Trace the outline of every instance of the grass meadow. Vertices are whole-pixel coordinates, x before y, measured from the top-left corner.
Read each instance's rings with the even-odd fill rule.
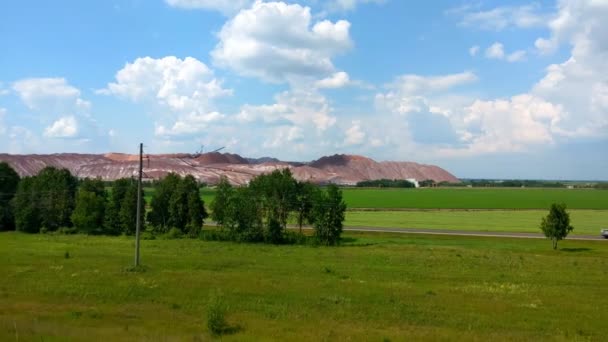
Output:
[[[540,209],[548,209],[552,203],[566,203],[569,209],[585,209],[608,210],[608,191],[592,189],[530,188],[424,188],[414,189],[342,188],[344,199],[350,209],[364,208],[387,209]],[[202,188],[201,193],[202,198],[208,205],[213,200],[215,191],[210,188]],[[148,186],[145,191],[148,203],[151,198],[154,189]]]
[[[343,192],[344,198],[349,208],[384,208],[391,209],[400,208],[423,209],[548,209],[552,203],[565,203],[569,209],[608,209],[608,191],[592,189],[530,188],[431,188],[409,189],[394,189],[344,188]]]
[[[0,289],[0,340],[47,341],[208,340],[212,337],[206,327],[206,315],[211,293],[220,293],[231,333],[220,337],[226,341],[303,340],[312,341],[360,340],[365,341],[434,340],[601,340],[608,336],[608,288],[608,249],[603,241],[564,241],[556,252],[547,240],[348,233],[341,247],[277,246],[189,240],[143,240],[141,251],[145,272],[127,272],[133,256],[133,238],[0,233],[0,272],[3,276]]]
[[[394,228],[422,228],[452,230],[487,231],[492,232],[527,232],[540,233],[540,224],[542,217],[547,216],[548,210],[421,210],[411,211],[350,211],[346,212],[345,226],[389,227]],[[608,210],[569,210],[571,224],[575,227],[571,234],[576,235],[599,235],[602,228],[608,228]]]

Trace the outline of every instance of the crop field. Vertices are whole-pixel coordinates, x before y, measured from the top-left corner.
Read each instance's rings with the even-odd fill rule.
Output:
[[[346,215],[345,226],[358,226],[404,228],[422,228],[452,230],[487,231],[492,232],[525,232],[540,233],[540,224],[542,217],[547,216],[548,210],[484,210],[480,211],[450,210],[418,210],[414,211],[348,211]],[[571,222],[575,229],[570,234],[577,235],[599,235],[601,228],[608,228],[608,210],[569,210]]]
[[[605,281],[608,277],[608,250],[602,241],[563,241],[561,250],[553,251],[548,241],[458,237],[399,236],[388,234],[347,234],[342,247],[275,246],[192,240],[142,240],[142,261],[146,268],[145,272],[128,272],[127,267],[132,262],[133,238],[0,233],[0,273],[4,276],[0,286],[0,340],[113,340],[207,340],[211,337],[206,326],[209,293],[218,293],[226,308],[230,333],[221,340],[255,341],[262,340],[366,340],[600,340],[608,336],[608,292]]]
[[[414,189],[342,188],[344,199],[350,209],[363,208],[390,209],[515,209],[548,209],[552,203],[566,203],[569,209],[601,209],[608,210],[608,191],[592,189],[562,189],[550,188],[546,189],[536,188],[434,188]],[[200,195],[207,205],[211,202],[214,196],[215,190],[210,188],[203,188]],[[145,187],[146,200],[149,202],[154,191],[153,187]]]
[[[503,188],[435,188],[413,189],[362,189],[344,188],[343,193],[345,201],[350,208],[375,208],[450,209],[548,209],[552,203],[565,203],[569,209],[608,209],[608,191],[591,189],[577,189]]]

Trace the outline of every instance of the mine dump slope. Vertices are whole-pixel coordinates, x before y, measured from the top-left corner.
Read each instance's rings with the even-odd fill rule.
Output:
[[[235,154],[213,152],[202,154],[179,154],[147,155],[144,161],[144,174],[146,178],[153,179],[161,178],[171,172],[183,175],[189,174],[202,181],[212,184],[217,183],[221,176],[226,176],[232,184],[245,184],[257,175],[270,172],[276,169],[290,168],[296,179],[318,183],[355,184],[360,181],[379,179],[402,179],[413,178],[418,180],[431,179],[437,182],[458,182],[457,178],[447,171],[437,166],[420,164],[412,162],[377,162],[367,157],[352,155],[336,155],[324,157],[309,163],[282,162],[272,158],[248,159]],[[137,176],[138,156],[118,153],[98,154],[83,154],[63,153],[44,155],[22,155],[0,154],[0,161],[6,161],[22,176],[34,175],[46,166],[51,166],[68,169],[76,176],[82,178],[89,177],[94,178],[99,177],[105,180],[114,180],[120,178]]]

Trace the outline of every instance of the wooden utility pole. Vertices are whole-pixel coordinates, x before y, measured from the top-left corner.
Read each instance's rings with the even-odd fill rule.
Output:
[[[143,163],[143,143],[140,143],[139,164],[138,180],[137,207],[136,214],[137,212],[136,225],[136,231],[135,254],[135,267],[138,267],[140,263],[140,256],[139,249],[140,237],[141,223],[142,225],[141,218],[141,208],[142,198],[141,194],[142,190],[142,185]]]

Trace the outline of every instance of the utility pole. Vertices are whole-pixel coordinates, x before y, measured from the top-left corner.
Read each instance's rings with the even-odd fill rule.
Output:
[[[140,216],[141,216],[141,206],[142,200],[141,196],[142,186],[143,162],[143,143],[140,143],[139,163],[138,182],[137,204],[137,208],[136,213],[137,213],[136,224],[136,231],[135,254],[135,267],[138,267],[140,262],[139,248],[141,224],[142,224]]]

